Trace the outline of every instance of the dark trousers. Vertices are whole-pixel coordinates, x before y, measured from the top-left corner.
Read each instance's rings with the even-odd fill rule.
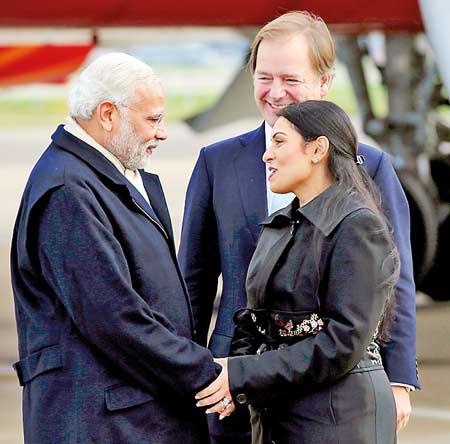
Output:
[[[208,415],[208,424],[211,444],[251,444],[251,433],[249,412],[247,407],[238,407],[236,411],[229,416],[220,421],[218,414],[212,414]]]

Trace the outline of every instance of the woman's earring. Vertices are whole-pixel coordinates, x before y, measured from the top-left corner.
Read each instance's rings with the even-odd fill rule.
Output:
[[[316,164],[318,162],[318,158],[314,157],[310,160],[312,160],[312,163]]]

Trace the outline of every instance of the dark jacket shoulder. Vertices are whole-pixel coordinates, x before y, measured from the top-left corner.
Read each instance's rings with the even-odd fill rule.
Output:
[[[371,177],[375,177],[380,166],[384,162],[389,162],[389,156],[385,152],[380,149],[364,144],[360,143],[358,146],[358,154],[364,157],[364,162],[363,166]]]
[[[246,133],[223,140],[217,142],[202,148],[201,152],[205,155],[208,160],[213,162],[222,160],[226,157],[232,156],[244,148],[249,147],[258,146],[263,144],[265,148],[265,142],[264,123],[259,127]]]

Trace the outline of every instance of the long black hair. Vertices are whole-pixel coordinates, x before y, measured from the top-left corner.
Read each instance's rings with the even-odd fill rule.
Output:
[[[328,218],[340,207],[342,200],[352,196],[361,200],[379,219],[383,228],[380,234],[385,236],[389,246],[388,259],[392,265],[390,274],[382,284],[387,286],[388,297],[384,312],[378,330],[378,337],[380,341],[388,342],[388,327],[392,320],[395,307],[394,287],[398,279],[400,265],[398,251],[393,241],[390,228],[381,208],[381,200],[378,188],[362,166],[363,158],[357,155],[358,140],[356,132],[348,115],[336,104],[322,100],[310,100],[305,102],[291,105],[281,110],[278,115],[287,119],[300,134],[306,143],[315,140],[321,136],[325,136],[329,142],[328,169],[337,185],[334,197],[327,200],[322,212],[322,218]],[[320,255],[320,245],[316,242],[317,250],[316,254]]]

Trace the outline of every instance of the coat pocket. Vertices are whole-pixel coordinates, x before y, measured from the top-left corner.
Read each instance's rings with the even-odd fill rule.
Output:
[[[14,364],[13,366],[19,378],[20,385],[23,386],[39,375],[56,369],[63,368],[64,366],[62,349],[60,345],[55,345],[43,349],[30,355]]]
[[[154,399],[153,395],[139,388],[120,384],[118,384],[105,388],[105,402],[107,410],[113,411],[125,409],[146,403]]]

